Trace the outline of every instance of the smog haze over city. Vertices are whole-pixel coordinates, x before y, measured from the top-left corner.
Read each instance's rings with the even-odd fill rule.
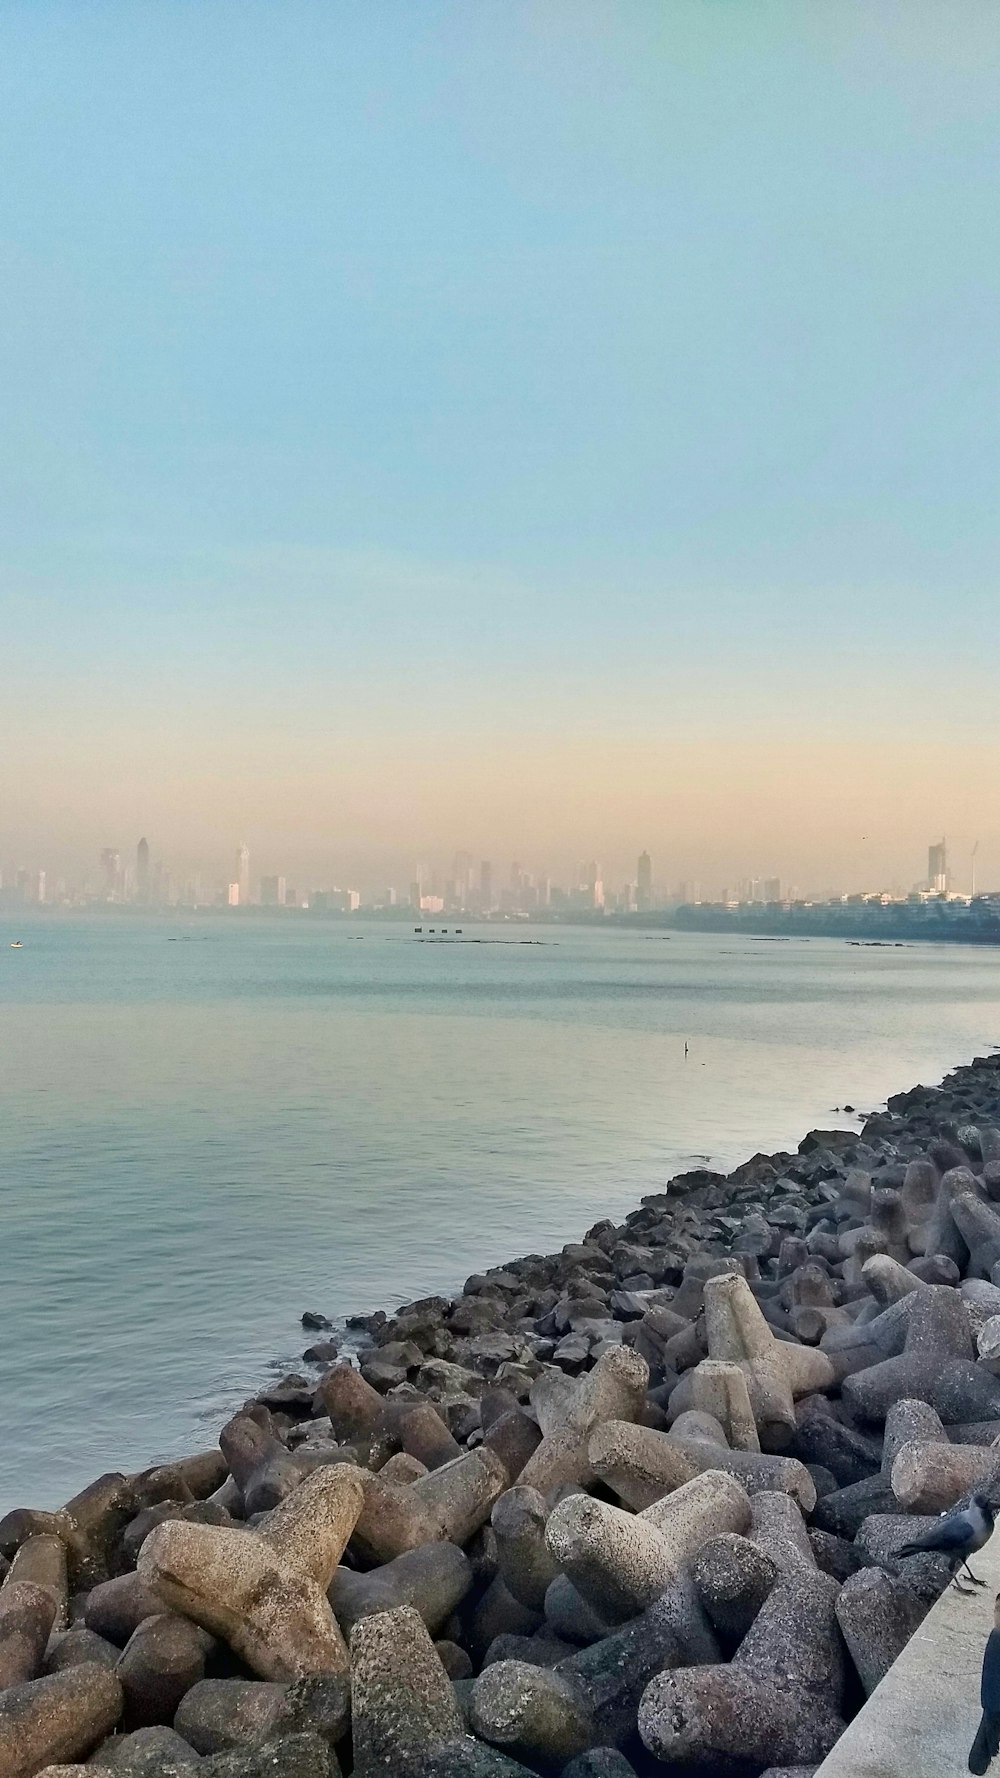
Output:
[[[651,853],[657,894],[824,894],[933,887],[927,848],[947,838],[949,889],[1000,889],[995,673],[998,445],[997,33],[993,6],[970,3],[956,32],[940,4],[589,4],[525,4],[108,6],[36,0],[0,20],[3,159],[0,512],[4,663],[0,863],[6,888],[135,901],[140,838],[171,897],[226,901],[247,843],[249,899],[279,877],[306,897],[335,885],[445,901],[462,853],[481,904],[484,861],[498,905],[520,870],[536,907],[540,884],[636,886],[639,853]]]

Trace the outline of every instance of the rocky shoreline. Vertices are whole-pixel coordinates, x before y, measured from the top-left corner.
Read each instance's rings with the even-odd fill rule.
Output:
[[[1000,1496],[1000,1134],[1000,1055],[895,1097],[859,1131],[810,1131],[794,1154],[758,1155],[729,1175],[682,1174],[618,1225],[603,1221],[554,1256],[530,1255],[471,1278],[456,1298],[433,1297],[355,1322],[360,1365],[321,1338],[303,1354],[307,1372],[280,1379],[233,1416],[215,1448],[135,1475],[105,1474],[55,1514],[20,1507],[0,1521],[0,1778],[117,1773],[120,1778],[462,1778],[809,1777],[952,1578],[945,1556],[898,1551],[973,1488]]]

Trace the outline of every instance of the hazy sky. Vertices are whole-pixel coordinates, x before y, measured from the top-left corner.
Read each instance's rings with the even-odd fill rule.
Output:
[[[66,868],[148,833],[156,855],[225,864],[244,835],[259,867],[328,878],[391,872],[462,846],[560,870],[584,855],[624,870],[646,844],[664,878],[779,873],[802,884],[915,879],[939,830],[952,837],[958,868],[978,837],[981,881],[1000,878],[998,693],[1000,14],[994,0],[459,0],[6,0],[0,11],[0,579],[2,642],[0,861]]]

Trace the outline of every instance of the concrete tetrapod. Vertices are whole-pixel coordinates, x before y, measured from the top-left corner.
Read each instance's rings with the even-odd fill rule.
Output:
[[[650,1605],[680,1574],[708,1538],[724,1531],[743,1531],[751,1521],[750,1502],[745,1490],[729,1475],[719,1470],[703,1473],[635,1516],[583,1494],[573,1495],[557,1504],[547,1523],[546,1539],[549,1549],[577,1589],[607,1622],[622,1621]]]
[[[199,1681],[184,1697],[174,1718],[174,1726],[199,1754],[209,1754],[263,1742],[280,1735],[312,1731],[320,1734],[331,1744],[342,1739],[350,1723],[350,1679],[346,1673],[312,1675],[287,1687],[270,1682],[233,1679]]]
[[[47,1593],[53,1601],[54,1611],[53,1627],[58,1631],[67,1627],[69,1594],[66,1546],[60,1537],[52,1533],[38,1533],[30,1536],[18,1548],[4,1581],[0,1595],[21,1584],[29,1584]]]
[[[351,1639],[352,1709],[355,1778],[369,1778],[404,1775],[428,1756],[463,1739],[465,1730],[452,1687],[423,1622],[413,1608],[403,1607],[362,1619],[354,1626]]]
[[[843,1487],[820,1500],[815,1511],[815,1525],[828,1531],[853,1538],[867,1519],[874,1514],[895,1512],[897,1503],[891,1484],[892,1465],[900,1449],[912,1440],[945,1442],[947,1437],[939,1416],[929,1404],[918,1399],[904,1398],[891,1405],[885,1420],[880,1474]]]
[[[829,1329],[822,1338],[821,1349],[830,1358],[837,1382],[901,1353],[904,1347],[911,1315],[923,1288],[918,1282],[918,1288],[898,1298],[869,1319],[860,1314],[852,1326]]]
[[[592,1478],[586,1449],[592,1428],[607,1420],[637,1421],[645,1405],[650,1370],[644,1359],[629,1347],[619,1346],[604,1352],[593,1369],[572,1384],[569,1379],[553,1388],[544,1378],[545,1390],[533,1386],[530,1399],[537,1412],[543,1435],[542,1441],[523,1467],[517,1480],[545,1495],[558,1486],[585,1484]]]
[[[515,1486],[499,1497],[493,1509],[491,1522],[496,1538],[500,1574],[509,1593],[527,1607],[540,1612],[543,1608],[547,1590],[559,1569],[544,1539],[548,1510],[545,1500],[536,1490],[522,1486]]]
[[[697,1366],[692,1375],[692,1405],[695,1410],[708,1413],[720,1422],[730,1447],[736,1450],[760,1452],[760,1442],[745,1372],[739,1364],[715,1359],[705,1359]]]
[[[907,1221],[909,1246],[912,1253],[919,1254],[925,1252],[928,1226],[933,1213],[940,1175],[933,1161],[928,1156],[919,1156],[907,1164],[900,1193]]]
[[[385,1404],[381,1395],[347,1361],[336,1365],[323,1376],[317,1388],[317,1399],[323,1411],[330,1419],[334,1437],[339,1443],[371,1434],[384,1415]]]
[[[739,1642],[753,1623],[776,1581],[778,1570],[773,1558],[751,1538],[734,1533],[723,1533],[708,1540],[696,1558],[693,1569],[693,1578],[698,1595],[711,1623],[721,1636],[733,1643]]]
[[[762,1450],[781,1450],[795,1434],[794,1400],[796,1396],[829,1387],[835,1379],[831,1360],[818,1349],[776,1340],[745,1278],[730,1275],[707,1280],[704,1289],[706,1333],[710,1359],[738,1364],[746,1376],[749,1396]]]
[[[303,1472],[274,1431],[271,1415],[265,1408],[256,1406],[251,1410],[237,1415],[220,1431],[219,1442],[231,1474],[240,1491],[247,1516],[271,1510],[301,1483]]]
[[[507,1471],[501,1459],[491,1450],[482,1447],[468,1451],[435,1469],[411,1485],[408,1491],[439,1523],[442,1537],[460,1546],[465,1544],[489,1518],[494,1504],[510,1483]]]
[[[139,1560],[139,1577],[172,1609],[224,1639],[256,1673],[269,1680],[291,1680],[307,1674],[344,1669],[348,1664],[347,1649],[325,1594],[359,1515],[364,1497],[360,1474],[349,1465],[337,1465],[317,1470],[253,1531],[172,1521],[157,1527],[144,1542]]]
[[[849,1409],[864,1421],[883,1421],[891,1406],[901,1398],[916,1398],[935,1402],[944,1367],[952,1360],[971,1360],[974,1356],[972,1338],[964,1303],[956,1290],[946,1286],[928,1286],[902,1301],[901,1307],[912,1301],[903,1352],[844,1378],[842,1385],[842,1397]]]
[[[727,1533],[709,1539],[699,1552],[693,1567],[694,1585],[709,1618],[721,1635],[738,1641],[746,1634],[781,1573],[815,1571],[815,1557],[802,1517],[794,1501],[784,1494],[762,1493],[751,1499],[751,1523],[746,1535]]]
[[[473,1729],[487,1741],[548,1770],[571,1757],[566,1749],[622,1744],[634,1736],[639,1698],[651,1677],[666,1667],[718,1660],[718,1648],[704,1620],[692,1609],[686,1586],[673,1587],[640,1616],[612,1634],[547,1669],[516,1660],[503,1660],[487,1668],[473,1686],[471,1714]]]
[[[834,1607],[839,1587],[829,1577],[803,1568],[783,1575],[772,1590],[729,1665],[666,1671],[652,1680],[641,1700],[638,1723],[643,1742],[659,1760],[716,1774],[774,1761],[791,1765],[817,1761],[829,1750],[844,1727],[841,1710],[844,1675],[842,1648]]]
[[[843,1635],[867,1696],[871,1694],[887,1673],[925,1616],[925,1605],[906,1583],[879,1567],[865,1567],[847,1579],[836,1601],[836,1613]]]
[[[55,1602],[48,1591],[27,1582],[16,1581],[0,1589],[0,1690],[34,1679],[40,1673],[55,1616]]]
[[[806,1467],[795,1458],[748,1450],[734,1450],[707,1437],[689,1437],[680,1428],[690,1424],[691,1416],[685,1412],[669,1434],[626,1422],[607,1421],[595,1430],[588,1445],[588,1458],[595,1474],[635,1511],[641,1511],[705,1470],[723,1470],[734,1477],[748,1492],[781,1490],[794,1496],[805,1510],[811,1510],[816,1501],[816,1486]]]
[[[903,1509],[924,1513],[945,1512],[969,1492],[980,1489],[990,1492],[990,1485],[1000,1474],[1000,1447],[916,1440],[903,1445],[895,1456],[891,1471],[891,1485],[894,1496]]]
[[[137,1628],[122,1654],[117,1670],[125,1694],[124,1727],[130,1730],[172,1722],[177,1708],[187,1691],[204,1677],[206,1659],[215,1646],[208,1634],[193,1623],[171,1612],[148,1618]]]
[[[467,1594],[474,1580],[471,1565],[463,1551],[447,1541],[435,1541],[404,1553],[382,1567],[363,1573],[338,1566],[329,1590],[329,1598],[338,1621],[346,1635],[361,1618],[407,1605],[416,1609],[432,1635],[436,1635]]]
[[[40,1535],[57,1537],[64,1547],[73,1586],[84,1588],[108,1577],[110,1552],[116,1537],[127,1518],[135,1511],[137,1503],[132,1482],[122,1474],[115,1472],[101,1476],[54,1513],[28,1509],[15,1509],[0,1520],[0,1551],[10,1555],[28,1539]]]
[[[979,1189],[971,1178],[961,1182],[952,1193],[950,1203],[951,1216],[969,1250],[967,1276],[988,1279],[994,1266],[1000,1258],[1000,1218],[995,1207],[981,1198]]]
[[[488,1518],[494,1503],[507,1486],[508,1476],[504,1464],[491,1450],[480,1448],[469,1451],[407,1485],[384,1479],[380,1473],[357,1471],[365,1495],[352,1537],[352,1551],[368,1566],[378,1566],[429,1543],[443,1540],[463,1545]]]
[[[83,1757],[115,1727],[122,1711],[123,1693],[118,1678],[104,1666],[82,1665],[11,1688],[0,1694],[0,1771],[4,1778],[30,1778],[46,1765]]]

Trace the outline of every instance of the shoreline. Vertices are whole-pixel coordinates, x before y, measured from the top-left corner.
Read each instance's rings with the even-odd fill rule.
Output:
[[[1000,1484],[1000,1218],[1000,1056],[992,1054],[891,1098],[857,1130],[810,1130],[793,1151],[754,1155],[727,1175],[700,1167],[676,1176],[616,1224],[604,1219],[553,1255],[526,1254],[468,1278],[460,1292],[347,1319],[347,1338],[313,1313],[307,1369],[265,1385],[228,1421],[217,1447],[130,1476],[104,1475],[56,1514],[17,1508],[1,1521],[0,1768],[24,1778],[95,1749],[128,1778],[200,1769],[204,1778],[325,1778],[387,1769],[417,1778],[549,1772],[583,1778],[705,1769],[752,1778],[769,1766],[815,1768],[950,1580],[944,1557],[899,1549],[977,1484]],[[762,1703],[755,1714],[734,1707],[749,1662]],[[588,1750],[616,1749],[619,1763],[578,1766]],[[770,1695],[791,1650],[796,1674]],[[261,1614],[268,1590],[284,1604]]]

